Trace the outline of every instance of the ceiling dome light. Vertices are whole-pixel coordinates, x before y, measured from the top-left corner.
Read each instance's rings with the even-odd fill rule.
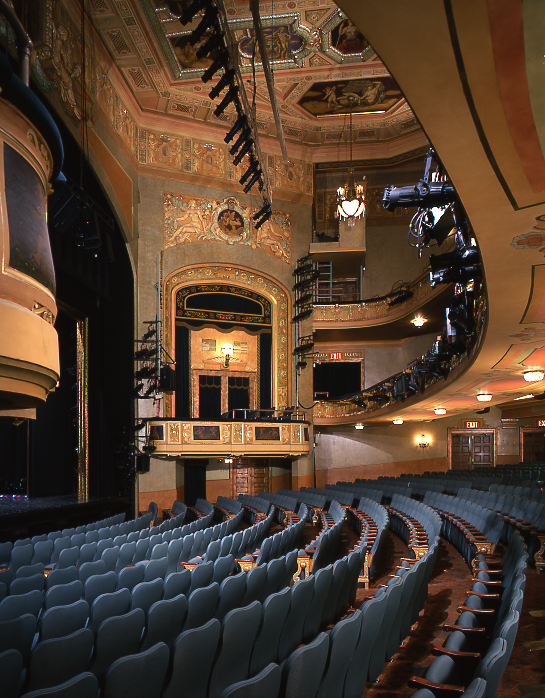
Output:
[[[416,327],[422,327],[427,320],[428,319],[421,316],[417,316],[410,322]]]
[[[364,425],[360,423],[359,423],[355,425],[355,429],[360,430],[364,429]]]
[[[435,408],[434,413],[437,415],[445,415],[447,411],[445,408],[437,407],[439,408]]]
[[[528,382],[535,382],[542,381],[545,376],[545,371],[538,369],[527,371],[523,373],[524,379]]]
[[[399,425],[403,424],[403,419],[399,418],[397,418],[393,420],[393,424],[395,425]]]
[[[481,393],[477,395],[477,400],[483,402],[487,402],[491,400],[492,399],[492,395],[491,394]]]

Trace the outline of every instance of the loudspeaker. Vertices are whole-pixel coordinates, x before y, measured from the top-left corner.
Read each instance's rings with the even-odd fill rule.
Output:
[[[150,456],[146,454],[137,454],[136,459],[136,468],[138,473],[148,473],[150,470]]]
[[[171,392],[175,390],[175,371],[169,364],[165,364],[160,368],[159,389],[162,392]]]

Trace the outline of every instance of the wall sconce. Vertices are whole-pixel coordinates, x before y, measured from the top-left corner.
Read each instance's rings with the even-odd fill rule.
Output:
[[[222,345],[221,350],[225,358],[224,367],[227,368],[229,367],[230,356],[231,357],[233,353],[233,345],[230,343],[226,343]]]
[[[423,434],[419,436],[418,436],[416,440],[417,445],[421,448],[424,449],[428,448],[430,444],[430,437],[427,435]]]

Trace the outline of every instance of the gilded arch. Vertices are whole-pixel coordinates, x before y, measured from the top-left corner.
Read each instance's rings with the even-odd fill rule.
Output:
[[[273,364],[272,368],[273,382],[272,391],[274,404],[279,410],[290,405],[290,340],[288,331],[289,325],[290,299],[287,290],[271,278],[265,275],[246,268],[227,265],[213,264],[215,265],[194,265],[182,268],[169,275],[165,282],[164,296],[165,300],[164,315],[164,346],[172,357],[174,353],[174,334],[176,299],[176,292],[186,286],[204,282],[220,282],[254,290],[270,300],[272,311],[272,324]],[[166,395],[164,403],[165,418],[172,417],[172,395]]]

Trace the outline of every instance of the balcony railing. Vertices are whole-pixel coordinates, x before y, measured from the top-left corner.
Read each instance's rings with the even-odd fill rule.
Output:
[[[378,299],[364,302],[331,304],[318,304],[314,306],[313,324],[324,322],[344,322],[351,321],[356,322],[374,320],[398,315],[419,305],[430,295],[441,291],[441,287],[432,288],[428,274],[420,277],[409,285],[405,290],[411,294],[406,299],[392,303],[395,293]]]
[[[308,454],[310,450],[309,437],[309,422],[296,420],[284,421],[281,416],[279,420],[228,421],[224,420],[212,421],[159,419],[147,421],[146,434],[147,442],[152,457],[164,457],[171,458],[183,456],[201,457],[228,456],[249,456],[262,457],[271,455],[296,457]]]

